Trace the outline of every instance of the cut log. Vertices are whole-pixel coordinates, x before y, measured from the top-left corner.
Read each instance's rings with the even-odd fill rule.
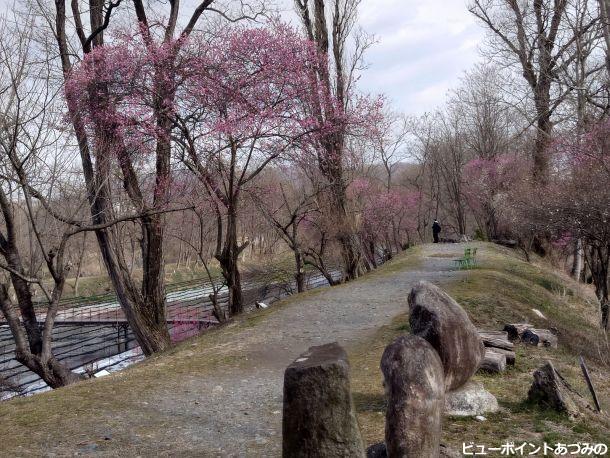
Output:
[[[521,340],[523,333],[528,329],[534,327],[530,324],[522,323],[514,323],[512,324],[506,324],[504,329],[508,334],[509,340],[513,341],[517,341]]]
[[[481,338],[485,346],[488,347],[497,348],[510,351],[514,350],[514,344],[510,341],[497,338],[481,336]]]
[[[508,340],[508,332],[504,331],[499,331],[479,330],[479,336],[480,334],[483,339],[483,337],[496,338],[504,340]]]
[[[507,360],[506,355],[496,352],[489,348],[486,348],[485,355],[481,364],[478,370],[493,373],[500,373],[506,371]]]
[[[545,329],[537,329],[531,328],[524,331],[521,340],[526,344],[535,346],[557,348],[558,344],[558,340],[556,336],[550,331]]]
[[[497,353],[505,355],[507,365],[514,366],[516,361],[516,353],[513,351],[507,350],[500,348],[491,348],[490,346],[490,350],[496,353]]]

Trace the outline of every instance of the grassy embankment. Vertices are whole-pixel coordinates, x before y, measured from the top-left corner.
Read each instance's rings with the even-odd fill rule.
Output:
[[[451,281],[444,285],[444,289],[464,307],[475,324],[480,329],[501,330],[505,323],[527,322],[541,328],[556,328],[559,334],[559,349],[536,348],[517,345],[517,364],[502,375],[476,375],[475,378],[497,397],[501,408],[500,412],[488,416],[486,422],[479,422],[474,419],[446,418],[444,425],[444,441],[456,450],[460,450],[464,441],[496,448],[509,439],[518,445],[524,442],[541,443],[610,442],[610,421],[606,415],[588,414],[576,420],[527,403],[527,393],[533,379],[532,372],[547,360],[552,361],[555,366],[581,394],[590,399],[577,359],[581,353],[585,356],[603,408],[610,409],[610,350],[605,336],[596,329],[598,310],[590,290],[553,271],[542,263],[529,264],[520,260],[514,252],[500,247],[484,244],[479,249],[481,260],[478,268],[467,272],[464,279]],[[351,353],[354,398],[357,405],[362,432],[367,443],[374,443],[384,438],[384,398],[378,366],[385,345],[397,336],[409,330],[407,314],[394,321],[393,325],[379,330],[377,337]],[[537,317],[532,308],[542,312],[549,320]]]
[[[526,264],[510,251],[490,245],[480,244],[480,268],[466,272],[463,278],[445,282],[443,287],[463,305],[479,329],[501,329],[504,323],[528,321],[539,327],[557,328],[561,345],[557,350],[517,346],[517,365],[501,375],[474,377],[498,398],[502,410],[481,423],[471,419],[447,418],[444,423],[444,441],[458,451],[465,441],[497,447],[507,440],[533,443],[607,442],[610,435],[609,417],[589,413],[576,421],[526,402],[533,370],[549,358],[577,390],[589,397],[576,360],[579,353],[585,355],[604,408],[610,409],[608,350],[596,329],[597,309],[589,289],[575,284],[540,264]],[[147,404],[147,392],[167,392],[168,396],[178,395],[186,380],[202,377],[218,369],[237,368],[252,369],[242,350],[226,344],[246,329],[254,331],[266,317],[285,305],[311,295],[319,294],[319,289],[288,299],[267,310],[240,318],[230,325],[185,342],[165,353],[113,376],[30,398],[0,404],[0,424],[10,428],[10,434],[3,434],[2,449],[25,454],[42,450],[47,442],[72,450],[79,445],[79,437],[88,442],[98,436],[100,449],[104,450],[104,433],[109,429],[120,429],[124,421],[116,412],[130,412],[130,434],[114,435],[111,442],[114,450],[131,444],[134,435],[147,438],[141,449],[143,455],[155,448],[155,437],[171,427],[171,419],[158,413],[156,406]],[[383,440],[385,406],[379,363],[383,349],[394,337],[409,331],[406,313],[379,330],[374,337],[350,347],[350,359],[352,367],[352,388],[364,439],[369,444]],[[416,269],[421,251],[416,247],[372,274],[371,278],[404,269]],[[538,319],[531,308],[539,309],[549,320]],[[144,418],[145,430],[138,426],[139,417]],[[205,358],[194,356],[206,354]]]

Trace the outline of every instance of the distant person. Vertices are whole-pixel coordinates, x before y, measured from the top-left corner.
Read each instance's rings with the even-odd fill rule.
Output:
[[[442,229],[441,230],[441,226],[437,220],[435,219],[432,227],[434,243],[439,243],[439,235]]]

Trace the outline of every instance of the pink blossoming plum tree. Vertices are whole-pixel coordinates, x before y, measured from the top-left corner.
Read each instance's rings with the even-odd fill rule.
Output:
[[[77,139],[93,222],[99,229],[95,232],[103,260],[120,303],[145,355],[166,349],[170,341],[165,315],[164,236],[166,213],[170,210],[169,193],[171,186],[172,134],[177,93],[180,82],[176,73],[185,43],[205,14],[228,16],[217,9],[215,0],[199,1],[188,15],[186,25],[180,26],[181,4],[179,0],[168,1],[169,13],[166,19],[159,17],[157,6],[138,0],[130,2],[93,0],[88,1],[89,21],[86,25],[79,1],[71,2],[73,26],[83,63],[75,67],[74,51],[69,43],[69,29],[71,25],[64,0],[55,0],[55,34],[66,84],[69,117]],[[125,209],[140,216],[136,220],[140,229],[139,245],[142,270],[141,276],[134,276],[128,267],[121,240],[107,224]],[[118,36],[110,45],[105,42],[105,34],[118,10],[129,6],[138,22],[139,35]],[[126,201],[120,206],[116,205],[118,192]]]

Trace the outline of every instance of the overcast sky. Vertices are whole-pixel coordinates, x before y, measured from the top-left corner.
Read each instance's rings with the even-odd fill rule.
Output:
[[[449,89],[455,87],[464,71],[472,67],[480,58],[478,48],[484,33],[482,28],[467,10],[466,0],[362,0],[360,8],[359,21],[362,27],[377,38],[378,42],[365,56],[370,68],[362,76],[360,87],[366,92],[386,94],[398,110],[411,114],[421,114],[442,105]],[[284,16],[296,20],[293,0],[279,0],[279,4],[284,6]],[[0,10],[13,2],[13,0],[0,0]],[[186,5],[196,0],[185,0]]]
[[[477,48],[483,36],[483,30],[467,10],[466,0],[362,0],[360,12],[360,23],[363,28],[377,37],[378,43],[367,54],[369,68],[362,77],[361,88],[368,92],[386,94],[399,110],[411,114],[420,114],[442,105],[448,90],[457,85],[462,74],[481,59]],[[293,1],[287,0],[287,5],[290,9]]]

